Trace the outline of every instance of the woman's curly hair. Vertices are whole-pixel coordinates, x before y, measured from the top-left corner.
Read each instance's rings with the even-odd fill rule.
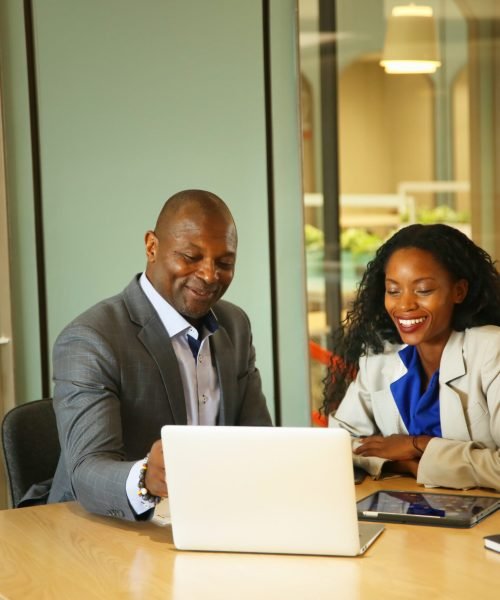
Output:
[[[454,280],[467,279],[468,291],[463,303],[455,305],[451,327],[458,332],[467,328],[489,324],[500,325],[500,275],[490,255],[456,228],[442,224],[423,225],[415,224],[403,228],[397,232],[379,248],[373,260],[369,262],[358,288],[351,308],[342,324],[332,335],[332,357],[324,382],[323,413],[327,414],[337,407],[345,394],[347,388],[356,376],[360,357],[368,352],[382,353],[385,342],[398,343],[402,341],[394,324],[385,309],[384,301],[385,291],[385,271],[388,260],[395,251],[404,248],[417,248],[429,252],[450,273]]]

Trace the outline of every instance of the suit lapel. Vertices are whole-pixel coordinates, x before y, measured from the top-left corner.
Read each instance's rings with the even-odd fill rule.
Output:
[[[408,433],[407,429],[401,416],[398,408],[390,389],[375,390],[372,395],[373,399],[373,404],[377,407],[376,411],[376,418],[377,424],[383,435],[391,435],[391,433]]]
[[[443,438],[452,439],[470,440],[470,434],[468,429],[460,396],[449,384],[467,373],[465,367],[462,351],[465,332],[453,331],[444,349],[440,367],[440,395],[439,399],[441,427]],[[406,428],[397,408],[396,404],[389,390],[382,390],[376,393],[380,399],[380,405],[387,408],[383,411],[382,419],[387,431],[406,431]],[[406,373],[406,367],[397,354],[398,365],[388,364],[382,369],[384,376],[390,383],[398,379]]]
[[[378,408],[377,420],[381,422],[379,426],[384,435],[390,435],[390,432],[408,433],[405,425],[391,391],[389,386],[392,382],[397,380],[406,374],[407,370],[398,353],[388,359],[382,368],[382,375],[387,384],[373,394],[374,399],[378,399],[375,404]]]
[[[182,381],[176,356],[171,342],[158,315],[144,293],[138,281],[140,276],[136,276],[124,291],[124,298],[131,320],[143,327],[137,335],[157,365],[162,379],[175,424],[187,424],[187,416]]]
[[[221,325],[218,330],[210,337],[212,356],[215,357],[215,362],[219,380],[221,399],[220,409],[218,421],[218,425],[231,425],[235,423],[236,416],[234,413],[235,400],[238,396],[237,379],[233,345],[225,329]]]
[[[139,333],[138,337],[142,342],[158,366],[166,392],[175,424],[187,424],[187,416],[182,381],[175,353],[169,337],[164,332],[164,328],[159,318],[152,318]]]
[[[462,351],[464,340],[465,332],[452,332],[444,351],[441,361],[440,374],[440,413],[442,434],[444,438],[451,439],[470,440],[470,434],[467,425],[461,400],[459,394],[452,389],[451,382],[465,375],[466,369],[463,357]]]

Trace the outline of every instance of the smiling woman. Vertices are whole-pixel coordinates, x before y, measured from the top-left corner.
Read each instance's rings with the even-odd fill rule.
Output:
[[[417,248],[409,247],[395,251],[388,260],[385,271],[386,275],[385,309],[392,319],[402,341],[407,344],[416,346],[422,367],[425,388],[434,371],[438,369],[442,353],[452,331],[451,323],[455,305],[462,303],[467,293],[468,283],[466,278],[455,279],[438,261],[431,252]]]
[[[334,334],[334,353],[338,360],[331,361],[325,389],[323,411],[330,414],[330,425],[345,428],[356,438],[355,460],[376,477],[384,470],[412,473],[421,483],[451,487],[484,486],[500,490],[500,276],[490,256],[457,229],[444,225],[412,225],[402,229],[383,244],[367,267],[351,309],[342,325]]]

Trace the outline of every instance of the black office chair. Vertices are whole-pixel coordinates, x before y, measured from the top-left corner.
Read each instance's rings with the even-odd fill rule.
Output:
[[[3,453],[12,504],[15,508],[24,495],[33,484],[43,482],[50,479],[54,476],[60,453],[60,448],[55,415],[51,399],[42,399],[35,401],[28,402],[11,409],[4,417],[1,428]]]

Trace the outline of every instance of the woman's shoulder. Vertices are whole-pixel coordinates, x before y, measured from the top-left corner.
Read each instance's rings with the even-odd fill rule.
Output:
[[[385,357],[390,356],[396,354],[401,350],[407,346],[407,344],[399,343],[392,343],[386,340],[384,340],[383,344],[383,348],[382,352],[375,353],[374,351],[370,350],[366,353],[366,358],[375,359],[382,359],[385,355]]]
[[[458,343],[457,350],[461,344],[463,355],[469,361],[478,361],[482,363],[488,363],[492,361],[498,361],[500,358],[500,327],[493,325],[486,325],[484,326],[469,328],[462,332],[455,332],[462,339],[457,341]]]
[[[461,331],[453,331],[447,343],[445,351],[448,349],[453,352],[468,351],[479,351],[487,347],[495,347],[500,349],[500,327],[495,325],[486,325],[469,328]]]
[[[398,353],[402,349],[407,346],[404,344],[399,344],[385,343],[382,351],[377,353],[369,352],[360,357],[358,373],[356,378],[364,388],[372,390],[379,389],[387,383],[395,379],[398,375],[402,375],[404,370],[404,365]]]
[[[383,364],[389,363],[396,359],[399,361],[399,357],[398,353],[404,348],[406,347],[406,344],[398,344],[385,341],[382,352],[376,353],[372,351],[369,351],[360,358],[360,365],[362,361],[370,368],[378,368]]]
[[[500,341],[500,327],[495,325],[485,325],[483,326],[473,327],[465,330],[463,334],[465,339],[465,342],[486,341],[490,340],[495,341]]]
[[[463,340],[461,352],[467,366],[467,370],[479,369],[496,377],[500,371],[500,327],[492,325],[477,327],[473,327],[462,332]]]

